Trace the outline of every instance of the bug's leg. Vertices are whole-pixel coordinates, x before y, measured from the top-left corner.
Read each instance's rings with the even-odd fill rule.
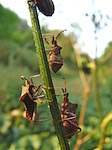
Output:
[[[30,85],[30,83],[24,76],[20,76],[21,79],[26,81],[26,86],[29,85]]]
[[[39,99],[40,98],[46,97],[43,95],[40,96],[32,98],[35,100],[37,100],[41,103],[42,103],[44,102]]]
[[[55,49],[58,47],[54,47],[51,49],[45,49],[46,53],[48,51],[52,52],[57,50]]]
[[[77,127],[75,128],[80,130],[74,133],[77,133],[81,131],[81,129],[76,123],[71,120],[72,119],[76,119],[76,116],[73,117],[70,117],[65,119],[59,120],[59,122],[62,121],[67,121],[68,122],[75,127]]]
[[[65,92],[61,94],[54,94],[54,96],[64,96],[62,95],[67,94],[67,92]]]
[[[65,114],[70,115],[71,115],[71,116],[76,118],[76,114],[70,112],[66,112]],[[70,118],[71,118],[71,117],[70,116]]]
[[[50,45],[47,39],[45,38],[43,38],[48,45],[50,46]]]
[[[66,121],[67,121],[71,123],[69,120],[72,119],[76,119],[76,116],[72,117],[71,117],[64,119],[59,120],[59,122],[63,121],[61,122]],[[74,125],[73,122],[72,124]]]
[[[64,89],[60,87],[56,87],[52,88],[53,87],[46,87],[44,84],[43,87],[45,89],[51,90],[52,89],[61,89],[63,92],[62,94],[53,94],[53,96],[61,96],[68,93],[64,92],[64,91]],[[57,104],[61,107],[62,107],[59,103]]]
[[[56,47],[51,48],[53,49],[45,49],[46,52],[51,51],[49,52],[55,51]],[[50,44],[46,38],[43,38],[47,44],[51,47],[51,45]]]
[[[37,100],[41,103],[45,103],[46,101],[49,102],[53,102],[51,100],[47,100],[41,101],[40,98],[44,98],[46,96],[43,95],[39,96],[35,98],[32,99]]]
[[[46,95],[46,92],[44,88],[42,87],[41,86],[42,92],[44,92]]]
[[[43,87],[41,87],[42,85],[40,85],[38,87],[36,87],[37,88],[36,93],[33,95],[33,98],[34,100],[38,100],[40,103],[43,103],[47,101],[47,102],[51,102],[51,100],[44,100],[44,102],[40,100],[40,98],[46,98],[46,96],[45,95],[41,95],[42,92],[44,92],[46,94],[46,92]],[[39,93],[40,89],[42,89],[41,93]],[[39,93],[39,96],[37,96],[38,94]],[[36,97],[37,96],[37,97]]]
[[[60,87],[47,87],[44,85],[43,84],[43,88],[50,90],[51,89],[63,89]]]
[[[77,124],[75,124],[72,120],[68,119],[67,121],[71,124],[77,128],[79,128]]]
[[[51,34],[45,34],[48,36],[50,37],[44,38],[46,37],[42,37],[45,42],[51,47],[50,43],[51,43],[50,39],[49,41],[46,39],[51,38],[54,36]],[[45,35],[44,33],[42,36]],[[53,36],[51,36],[51,35],[52,35]],[[49,35],[50,35],[50,36],[49,36]]]
[[[42,34],[42,38],[45,39],[52,38],[54,35],[50,33],[45,33],[47,34]],[[43,36],[47,36],[47,38],[46,38]]]
[[[41,95],[44,92],[46,94],[46,92],[45,89],[42,88],[41,86],[42,91],[39,93],[40,89],[38,90],[38,89],[36,89],[34,96],[36,97],[37,95]],[[37,88],[37,87],[36,87]]]
[[[53,34],[51,33],[44,33],[46,34],[42,34],[42,36],[53,36]]]
[[[21,79],[24,80],[28,81],[29,82],[24,76],[20,76]]]
[[[44,85],[42,86],[46,89],[50,89],[48,90],[53,89],[60,89],[64,92],[62,94],[58,95],[53,95],[56,96],[60,96],[66,94],[67,94],[66,89],[66,80],[67,79],[63,78],[65,81],[65,91],[64,89],[60,87],[56,87],[52,88],[53,87],[47,87]]]
[[[41,88],[42,84],[38,85],[40,86],[34,86],[34,88],[36,88],[35,94],[32,96],[36,97],[37,96],[39,92],[42,87]],[[41,94],[41,93],[40,92],[40,94]]]
[[[53,35],[52,40],[52,44],[55,44],[55,39]]]
[[[41,122],[49,120],[53,120],[50,118],[46,119],[42,119],[36,120],[33,122]]]
[[[54,89],[62,89],[60,90],[64,91],[63,88],[59,87],[53,87],[55,88],[49,87],[45,87],[47,86],[43,85],[44,88],[49,90]],[[61,94],[53,94],[53,96],[61,96],[67,93],[65,92]]]
[[[50,120],[53,124],[53,120],[50,118],[46,119],[44,119],[34,120],[34,123],[43,122],[43,121],[47,121]]]
[[[76,114],[69,112],[64,112],[62,111],[60,112],[64,114],[62,115],[70,115],[72,116],[64,119],[59,120],[59,122],[62,121],[71,120],[72,119],[76,119]]]
[[[32,78],[39,77],[41,76],[41,72],[40,70],[40,74],[31,76],[30,77],[31,84],[33,84],[33,82]]]
[[[46,94],[46,92],[44,88],[43,87],[37,88],[39,87],[35,87],[36,89],[34,96],[35,98],[38,94],[39,95],[41,96],[43,92]],[[40,89],[42,89],[42,90],[39,94]],[[45,96],[44,96],[45,98],[47,97]],[[41,85],[40,84],[40,86],[41,86]]]
[[[24,76],[20,76],[21,79],[27,80]]]

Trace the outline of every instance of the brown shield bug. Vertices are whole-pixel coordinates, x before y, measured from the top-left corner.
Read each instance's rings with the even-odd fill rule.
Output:
[[[38,95],[42,85],[41,84],[38,86],[36,86],[33,84],[32,77],[36,77],[41,75],[34,75],[36,76],[32,76],[30,79],[30,83],[24,76],[21,76],[21,80],[22,79],[26,81],[26,85],[24,86],[22,86],[22,91],[20,99],[21,102],[23,102],[26,112],[26,119],[30,121],[34,121],[37,113],[37,103],[33,100],[38,100],[41,104],[42,102],[42,101],[38,99],[41,98],[46,97],[43,95],[39,95],[37,98],[37,93]]]
[[[76,119],[76,110],[78,106],[78,104],[69,102],[68,95],[69,97],[69,94],[66,89],[66,80],[64,77],[65,83],[65,89],[59,87],[55,87],[55,89],[62,89],[64,97],[63,98],[63,102],[61,106],[60,104],[58,105],[62,107],[61,112],[61,120],[58,120],[63,122],[63,126],[64,126],[67,138],[68,139],[69,139],[76,133],[77,133],[81,131],[81,129],[78,125],[78,123]],[[49,88],[46,89],[53,89],[49,87]],[[59,95],[53,95],[56,96],[61,96]]]
[[[50,48],[51,46],[51,49],[45,51],[50,51],[49,55],[48,56],[48,61],[51,68],[54,73],[55,73],[61,68],[63,64],[63,60],[60,52],[62,48],[62,47],[57,44],[57,40],[61,33],[67,30],[62,30],[56,37],[56,39],[53,34],[52,41]],[[50,45],[49,43],[46,38],[42,38],[45,39],[46,42]]]
[[[65,82],[65,91],[63,88],[62,90],[64,95],[63,100],[61,112],[61,116],[64,128],[65,128],[66,135],[69,140],[75,133],[82,131],[81,130],[81,129],[82,128],[78,127],[78,124],[76,118],[76,110],[78,106],[78,104],[69,102],[68,95],[69,97],[69,93],[66,91],[66,81],[64,78]]]
[[[55,9],[54,4],[52,0],[34,0],[36,5],[41,12],[45,15],[48,16],[52,16],[52,14],[53,14]]]

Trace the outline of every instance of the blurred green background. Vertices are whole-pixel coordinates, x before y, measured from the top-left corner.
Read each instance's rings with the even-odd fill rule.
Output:
[[[16,14],[8,9],[4,8],[0,4],[0,87],[1,85],[0,92],[0,150],[6,150],[4,149],[13,150],[60,150],[54,127],[51,121],[38,122],[39,119],[46,119],[51,117],[49,109],[47,103],[41,104],[38,103],[38,114],[35,123],[27,121],[25,117],[25,112],[23,104],[19,100],[21,93],[21,86],[25,84],[19,77],[23,74],[28,80],[31,75],[39,74],[39,70],[38,59],[35,50],[35,46],[34,42],[31,28],[27,24],[26,20],[21,20]],[[77,66],[76,56],[71,39],[77,42],[77,36],[70,34],[66,36],[63,33],[58,40],[58,44],[63,47],[62,52],[62,56],[64,61],[64,65],[56,75],[52,71],[53,82],[56,87],[64,87],[64,82],[62,78],[65,77],[67,81],[67,89],[69,93],[69,99],[71,102],[78,103],[77,116],[77,121],[79,118],[81,109],[83,105],[83,92],[85,88],[82,83],[79,73],[80,69],[84,72],[87,82],[91,76],[90,58],[87,54],[81,53],[82,69]],[[100,64],[99,71],[99,93],[100,101],[103,115],[104,119],[110,111],[111,113],[112,107],[112,60],[109,54],[112,54],[112,42],[110,42],[106,48],[104,54],[97,60]],[[92,85],[91,92],[89,96],[85,114],[84,124],[82,125],[83,137],[89,134],[89,138],[81,145],[80,150],[92,150],[99,146],[98,145],[101,135],[101,124],[96,106],[94,94],[94,89]],[[104,141],[104,150],[111,150],[112,146],[112,120],[106,128],[105,136]],[[71,150],[74,149],[77,139],[77,133],[69,141],[70,146]],[[51,33],[57,35],[60,31],[54,30],[56,31],[50,30],[45,26],[42,27],[42,33]],[[41,77],[34,79],[35,86],[42,83]],[[58,97],[58,102],[62,105],[62,96]],[[62,92],[58,89],[55,93],[59,94]]]

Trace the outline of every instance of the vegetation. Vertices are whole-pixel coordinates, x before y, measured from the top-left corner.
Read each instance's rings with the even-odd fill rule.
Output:
[[[58,150],[60,149],[57,138],[55,134],[55,130],[53,125],[51,121],[46,121],[42,122],[37,120],[51,118],[47,102],[43,104],[38,104],[38,114],[35,123],[27,121],[24,114],[24,108],[19,99],[21,92],[21,87],[24,83],[21,81],[20,76],[23,75],[28,78],[32,75],[39,73],[38,59],[35,51],[35,47],[31,28],[27,24],[25,20],[21,20],[15,13],[9,10],[4,8],[0,4],[0,86],[1,84],[0,93],[0,116],[0,149],[6,149],[13,150],[11,149],[38,150]],[[58,40],[59,45],[63,47],[62,51],[62,55],[64,62],[64,64],[60,71],[56,74],[52,73],[54,85],[57,87],[64,87],[64,82],[62,77],[65,77],[67,81],[67,89],[69,93],[69,98],[71,102],[78,103],[77,118],[82,129],[82,138],[78,137],[79,135],[74,135],[69,141],[71,149],[74,149],[78,138],[81,139],[80,150],[88,150],[98,148],[102,145],[105,150],[110,150],[112,141],[112,118],[111,120],[112,112],[112,70],[111,60],[112,46],[112,42],[109,43],[104,53],[101,57],[97,59],[99,67],[98,68],[98,82],[99,94],[103,117],[103,121],[101,123],[97,110],[94,96],[93,79],[92,77],[94,68],[93,61],[87,54],[80,54],[74,50],[73,41],[71,41],[75,38],[71,35],[65,36],[63,33]],[[45,27],[42,27],[42,33],[52,33],[56,36],[59,31],[51,31]],[[42,82],[41,77],[34,79],[36,86]],[[81,112],[84,112],[84,107],[85,105],[85,116],[83,116],[83,122],[81,122],[82,119]],[[58,101],[61,105],[63,96],[59,96]],[[85,81],[87,82],[82,83],[82,73],[84,73]],[[61,93],[60,90],[56,90],[57,95]],[[77,66],[77,58],[79,58],[80,62]],[[48,48],[47,44],[44,45]]]

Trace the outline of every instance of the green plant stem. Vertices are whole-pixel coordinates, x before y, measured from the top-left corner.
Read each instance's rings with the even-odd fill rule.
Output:
[[[99,141],[98,148],[98,150],[102,150],[103,148],[105,136],[106,128],[109,122],[112,121],[112,111],[110,112],[109,113],[103,120],[101,126],[101,137]]]
[[[56,96],[52,96],[55,95],[55,91],[54,90],[51,76],[49,66],[46,55],[43,41],[41,31],[36,8],[32,3],[28,3],[29,7],[30,14],[32,25],[33,34],[35,42],[36,49],[38,57],[39,67],[40,65],[41,74],[43,79],[43,83],[46,87],[50,87],[53,89],[46,89],[46,91],[47,99],[51,101],[49,104],[50,109],[53,121],[55,127],[56,133],[58,137],[59,143],[62,150],[68,150],[70,149],[69,146],[65,133],[62,122],[60,121],[59,123],[59,120],[61,120],[60,112],[58,106]]]
[[[95,28],[95,32],[94,30],[95,38],[96,52],[96,56],[95,60],[96,58],[95,62],[94,77],[94,95],[96,104],[97,110],[99,117],[99,118],[102,123],[103,118],[102,107],[101,106],[99,93],[99,89],[98,76],[98,68],[99,70],[98,65],[98,61],[97,56],[98,48],[97,47],[98,43],[97,45],[98,40],[97,35],[97,27],[95,23],[94,22]]]
[[[96,61],[96,67],[94,71],[94,95],[97,109],[100,121],[102,122],[103,118],[102,109],[100,101],[99,92],[98,79],[98,65]]]

